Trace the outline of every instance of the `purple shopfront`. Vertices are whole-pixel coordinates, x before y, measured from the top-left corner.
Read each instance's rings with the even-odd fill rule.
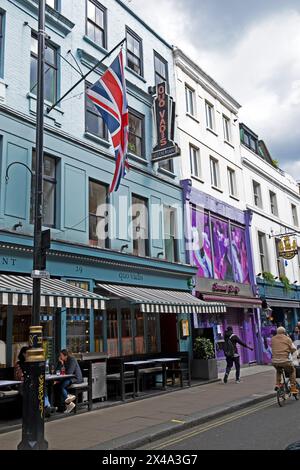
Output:
[[[260,362],[258,313],[258,309],[261,305],[261,301],[256,295],[257,290],[253,268],[250,233],[251,215],[248,211],[241,211],[211,196],[197,190],[191,186],[191,180],[183,180],[182,184],[185,198],[185,212],[187,261],[198,268],[195,284],[194,294],[204,300],[219,301],[225,304],[227,309],[227,313],[217,314],[213,313],[204,315],[194,314],[193,319],[193,337],[200,335],[213,339],[215,344],[219,372],[225,369],[225,359],[223,351],[224,339],[224,333],[227,326],[232,326],[235,333],[246,343],[253,347],[253,351],[240,347],[241,364]]]

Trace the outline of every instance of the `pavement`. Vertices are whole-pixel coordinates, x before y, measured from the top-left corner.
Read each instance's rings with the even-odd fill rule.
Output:
[[[45,423],[45,435],[51,450],[81,450],[88,449],[95,450],[134,449],[150,442],[224,415],[274,397],[274,369],[270,366],[252,366],[241,369],[242,383],[236,384],[234,380],[234,371],[231,372],[232,377],[226,385],[220,380],[216,382],[184,388],[175,388],[171,392],[123,403],[119,405],[76,415],[72,415],[62,419],[52,421]],[[21,429],[0,434],[0,450],[14,450],[21,439]]]

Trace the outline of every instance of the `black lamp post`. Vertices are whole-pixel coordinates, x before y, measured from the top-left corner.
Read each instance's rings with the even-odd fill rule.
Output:
[[[43,143],[44,121],[44,84],[45,42],[45,0],[39,0],[38,35],[38,66],[37,89],[37,109],[36,132],[36,162],[34,212],[34,248],[33,271],[32,322],[29,335],[29,349],[26,356],[24,379],[23,404],[22,440],[18,446],[18,450],[44,450],[48,448],[48,444],[44,437],[44,406],[45,384],[45,361],[44,352],[42,346],[42,328],[40,325],[40,306],[41,280],[45,267],[42,227],[43,189]]]

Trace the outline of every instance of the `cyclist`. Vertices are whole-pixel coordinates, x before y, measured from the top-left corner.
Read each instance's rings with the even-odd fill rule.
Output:
[[[281,326],[277,328],[277,334],[273,336],[271,341],[272,353],[272,364],[276,370],[276,383],[275,390],[279,389],[281,382],[281,370],[283,369],[289,375],[291,386],[291,394],[297,394],[298,390],[296,386],[296,371],[290,356],[296,349],[291,340],[287,335],[284,327]]]

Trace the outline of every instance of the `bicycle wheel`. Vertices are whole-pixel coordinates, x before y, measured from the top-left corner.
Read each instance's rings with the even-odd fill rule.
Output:
[[[286,399],[284,387],[279,387],[276,393],[277,399],[277,401],[279,406],[282,407],[284,402]]]

